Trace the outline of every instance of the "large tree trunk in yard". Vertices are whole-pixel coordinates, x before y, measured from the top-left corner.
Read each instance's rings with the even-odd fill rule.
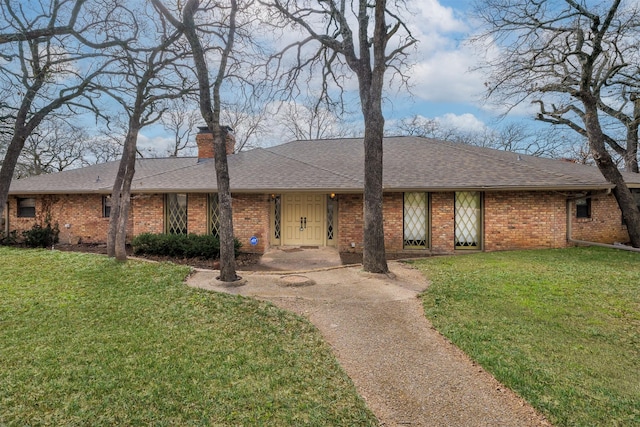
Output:
[[[598,118],[598,112],[595,101],[586,95],[583,99],[583,103],[585,107],[585,124],[591,151],[597,166],[606,180],[615,186],[613,192],[619,207],[622,212],[623,219],[626,225],[630,240],[633,247],[640,247],[640,214],[634,198],[631,192],[626,184],[622,175],[607,150],[605,145],[603,133]]]
[[[363,267],[365,271],[376,273],[388,273],[384,240],[383,213],[383,138],[384,119],[380,111],[368,111],[365,122],[364,149],[365,156],[364,163],[364,228]]]
[[[232,201],[226,149],[227,130],[219,128],[213,131],[216,175],[217,183],[219,207],[220,231],[220,273],[219,280],[226,282],[232,282],[238,280],[236,273],[235,251],[232,212]]]
[[[10,185],[13,177],[18,159],[23,148],[27,137],[26,134],[15,132],[8,147],[0,169],[0,218],[4,218],[4,211],[6,207]]]
[[[136,148],[136,143],[140,125],[130,122],[129,130],[126,137],[122,157],[120,161],[119,167],[112,191],[111,200],[111,208],[109,226],[107,238],[107,255],[123,261],[127,259],[126,250],[126,236],[128,217],[130,207],[131,185],[135,172]]]
[[[184,33],[191,47],[198,80],[199,100],[201,114],[205,120],[209,129],[213,133],[215,164],[220,214],[220,273],[219,280],[226,282],[237,281],[234,246],[232,209],[229,176],[226,152],[226,142],[227,130],[220,127],[220,88],[227,73],[227,62],[232,51],[235,32],[235,15],[237,11],[237,4],[235,0],[230,0],[231,8],[229,20],[229,30],[226,44],[221,55],[217,76],[212,88],[210,84],[208,66],[203,48],[197,33],[194,19],[194,15],[199,6],[199,0],[188,0],[183,12],[183,23]]]

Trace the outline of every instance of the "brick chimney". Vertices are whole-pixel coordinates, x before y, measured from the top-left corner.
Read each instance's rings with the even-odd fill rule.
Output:
[[[196,135],[196,141],[198,148],[198,162],[208,159],[214,159],[214,153],[213,134],[206,125],[201,127],[198,127],[199,131]],[[227,127],[226,148],[226,154],[228,155],[233,154],[235,147],[235,137],[231,128]]]

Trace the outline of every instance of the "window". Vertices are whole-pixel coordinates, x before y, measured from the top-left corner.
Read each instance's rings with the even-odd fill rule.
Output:
[[[428,198],[426,193],[404,193],[403,212],[403,244],[404,248],[423,249],[428,247]]]
[[[271,198],[273,202],[274,224],[274,239],[279,240],[281,239],[281,232],[282,228],[281,219],[281,213],[282,209],[281,196],[279,195],[272,194]]]
[[[482,217],[482,202],[481,193],[477,192],[455,192],[455,249],[481,249]]]
[[[103,196],[102,199],[102,214],[103,218],[108,218],[110,217],[111,205],[111,196]]]
[[[335,193],[330,193],[332,194],[327,195],[327,241],[333,241],[336,234],[336,230],[335,223],[337,210],[336,207],[336,202],[337,202]]]
[[[214,236],[219,237],[220,233],[220,215],[218,193],[208,194],[208,203],[209,207],[208,212],[208,222],[209,232]]]
[[[167,194],[165,200],[165,212],[166,220],[165,222],[167,234],[187,234],[187,194]]]
[[[17,216],[25,218],[35,218],[35,198],[18,198],[17,203]]]
[[[576,209],[576,218],[591,218],[591,198],[583,198],[575,201]]]

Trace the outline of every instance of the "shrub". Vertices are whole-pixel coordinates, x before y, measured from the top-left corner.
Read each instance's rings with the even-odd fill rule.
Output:
[[[219,239],[212,235],[198,235],[192,234],[184,235],[143,233],[135,237],[132,242],[134,254],[144,254],[162,256],[193,258],[215,259],[219,258],[220,250]],[[234,239],[235,254],[238,254],[241,244],[237,239]]]
[[[59,230],[57,222],[53,227],[49,220],[45,220],[45,227],[40,224],[36,224],[29,230],[23,231],[22,235],[24,239],[24,244],[29,247],[37,248],[38,247],[43,248],[52,246],[59,242]]]
[[[17,230],[12,230],[6,235],[5,235],[4,231],[0,231],[0,245],[5,246],[12,246],[17,244],[18,242]]]

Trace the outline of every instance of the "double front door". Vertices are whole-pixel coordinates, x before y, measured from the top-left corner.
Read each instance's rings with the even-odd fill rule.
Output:
[[[321,246],[326,244],[326,195],[322,194],[301,193],[283,194],[282,214],[284,235],[282,244],[287,245],[306,245]]]

